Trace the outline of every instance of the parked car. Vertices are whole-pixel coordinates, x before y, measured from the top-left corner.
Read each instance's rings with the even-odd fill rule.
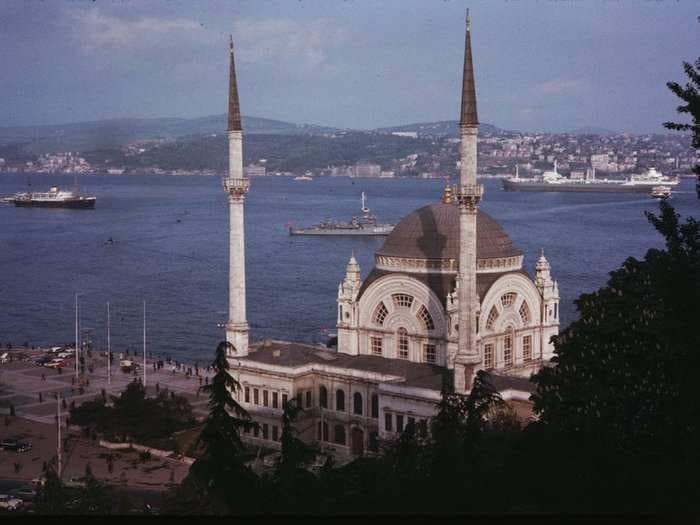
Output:
[[[3,352],[5,353],[0,354],[0,364],[2,364],[6,363],[10,361],[9,354],[8,352]]]
[[[35,365],[42,366],[50,362],[53,358],[50,356],[43,356],[34,361]]]
[[[59,352],[57,355],[58,358],[64,358],[62,359],[68,358],[72,356],[74,352],[72,349],[69,349]]]
[[[45,367],[54,368],[61,368],[66,366],[66,362],[61,358],[57,358],[53,359],[44,365]]]
[[[29,486],[23,486],[18,488],[17,488],[10,491],[10,495],[21,499],[24,501],[31,501],[37,496],[37,491],[33,487]]]
[[[21,499],[5,494],[0,494],[0,509],[8,510],[12,511],[16,510],[22,506],[23,502]]]
[[[46,481],[46,477],[41,476],[41,477],[34,478],[31,480],[31,484],[35,487],[39,487],[43,486]]]
[[[86,478],[84,477],[73,477],[63,483],[65,486],[71,488],[84,488],[86,485]]]
[[[0,441],[0,449],[5,450],[17,452],[24,452],[29,450],[33,447],[30,441],[24,441],[17,439],[12,438]]]

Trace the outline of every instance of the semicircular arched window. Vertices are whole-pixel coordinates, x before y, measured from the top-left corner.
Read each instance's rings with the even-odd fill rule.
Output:
[[[382,326],[388,314],[388,310],[385,305],[384,302],[380,302],[375,309],[372,318],[372,323]]]
[[[519,314],[523,325],[528,325],[530,321],[531,316],[530,315],[530,310],[526,301],[523,301],[519,309]]]
[[[414,298],[410,295],[406,294],[393,294],[392,297],[395,306],[398,307],[410,308],[412,306]]]
[[[435,327],[432,317],[425,306],[423,304],[415,316],[421,321],[426,330],[433,330]]]
[[[499,312],[494,304],[489,312],[486,322],[486,328],[490,330],[494,328],[495,323],[499,316]]]

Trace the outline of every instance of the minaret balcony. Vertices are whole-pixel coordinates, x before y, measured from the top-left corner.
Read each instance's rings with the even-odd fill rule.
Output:
[[[241,198],[249,191],[250,183],[247,178],[232,178],[231,177],[223,179],[223,186],[226,192],[232,197],[237,198]]]
[[[460,208],[464,208],[470,211],[476,211],[478,205],[483,195],[484,189],[482,185],[478,184],[470,184],[468,185],[459,185],[455,186],[454,193],[456,196],[456,200]]]

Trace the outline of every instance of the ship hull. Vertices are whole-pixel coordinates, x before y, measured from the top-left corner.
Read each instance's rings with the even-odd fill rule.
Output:
[[[388,236],[391,232],[391,230],[375,231],[368,229],[346,230],[338,229],[334,230],[330,229],[308,228],[309,229],[297,229],[289,228],[289,235],[326,236]]]
[[[85,209],[94,209],[95,205],[96,199],[80,199],[60,201],[44,201],[30,200],[16,199],[11,201],[18,207],[30,207],[53,208]]]
[[[650,193],[652,188],[647,185],[629,185],[613,183],[596,183],[574,184],[552,184],[536,182],[520,181],[516,182],[508,179],[503,179],[503,190],[508,191],[556,192],[583,192],[600,193],[604,192],[609,193]]]

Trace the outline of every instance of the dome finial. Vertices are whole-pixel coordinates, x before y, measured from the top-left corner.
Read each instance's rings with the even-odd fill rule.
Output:
[[[442,202],[446,204],[450,204],[454,202],[453,199],[453,191],[452,187],[449,183],[449,178],[447,181],[446,179],[446,184],[443,193]]]

